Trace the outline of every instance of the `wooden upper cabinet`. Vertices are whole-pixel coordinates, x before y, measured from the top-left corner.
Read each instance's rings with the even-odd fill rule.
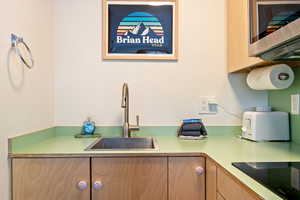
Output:
[[[258,66],[268,64],[259,58],[251,57],[248,56],[249,34],[248,4],[248,0],[228,0],[228,15],[227,19],[228,29],[228,70],[230,73],[244,70],[252,66]]]
[[[201,157],[170,157],[169,160],[169,200],[205,200],[205,173],[203,170],[201,174],[201,169],[205,169],[205,159]],[[197,174],[197,168],[200,169]]]
[[[36,158],[21,159],[17,158],[12,160],[12,199],[15,200],[90,200],[90,186],[89,182],[90,178],[89,169],[89,158],[44,158],[40,159]],[[86,189],[80,190],[77,184],[81,181],[86,184]]]
[[[167,184],[168,180],[167,158],[159,157],[138,157],[134,158],[92,158],[92,199],[95,200],[157,200],[167,200]]]

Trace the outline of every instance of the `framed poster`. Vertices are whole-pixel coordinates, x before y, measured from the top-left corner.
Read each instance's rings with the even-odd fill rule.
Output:
[[[177,0],[103,0],[103,59],[124,59],[143,60],[147,59],[154,60],[178,60],[178,9]]]

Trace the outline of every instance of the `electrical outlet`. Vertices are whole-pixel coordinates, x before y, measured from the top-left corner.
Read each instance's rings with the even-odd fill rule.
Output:
[[[212,96],[203,96],[201,97],[200,98],[200,110],[199,114],[216,114],[217,112],[217,104],[216,97]]]
[[[294,94],[296,95],[291,95],[291,114],[295,115],[299,115],[300,113],[300,109],[299,105],[300,101],[300,94]]]

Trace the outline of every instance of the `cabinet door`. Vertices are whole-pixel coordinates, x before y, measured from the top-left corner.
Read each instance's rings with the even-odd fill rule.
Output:
[[[255,193],[251,191],[240,183],[226,172],[222,169],[218,167],[217,170],[217,189],[224,199],[231,200],[242,200],[240,199],[247,200],[260,200],[261,198]]]
[[[147,158],[139,157],[131,158],[96,158],[92,159],[92,183],[93,181],[92,196],[92,200],[127,200],[167,200],[167,158],[157,157],[149,157]]]
[[[12,159],[12,199],[15,200],[86,200],[90,199],[90,187],[89,182],[90,178],[89,169],[89,158],[43,158],[39,159],[35,158],[25,159],[17,159]],[[78,184],[82,180],[82,190],[79,189]],[[84,184],[86,187],[84,190]]]
[[[228,0],[227,3],[228,15],[227,19],[228,23],[228,64],[228,72],[234,72],[245,69],[251,66],[263,65],[263,64],[267,63],[258,58],[248,56],[249,40],[249,34],[248,1],[246,0]]]
[[[216,165],[211,159],[207,158],[206,161],[206,199],[209,200],[214,200],[221,199],[218,197],[217,199],[217,167]]]
[[[170,157],[169,160],[169,200],[205,200],[205,175],[204,171],[205,165],[205,159],[201,157]]]

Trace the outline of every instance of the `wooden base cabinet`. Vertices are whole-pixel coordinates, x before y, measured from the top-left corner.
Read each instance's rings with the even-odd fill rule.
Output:
[[[43,158],[40,159],[36,158],[18,158],[12,160],[12,199],[15,200],[90,200],[90,186],[89,182],[90,178],[89,158]]]
[[[13,196],[12,200],[188,200],[205,200],[205,157],[166,157],[116,157],[110,158],[106,157],[100,158],[16,158],[12,159],[12,192]]]
[[[219,193],[216,194],[216,199],[219,200],[225,200],[221,194]]]
[[[227,200],[241,200],[239,199],[248,200],[262,200],[255,193],[250,191],[247,187],[237,182],[238,181],[230,176],[227,172],[220,168],[218,168],[217,171],[217,189],[220,194]]]
[[[259,196],[221,167],[210,158],[198,157],[166,157],[115,157],[111,158],[107,157],[91,158],[12,158],[12,200],[242,200],[262,200]]]
[[[169,200],[205,200],[205,175],[204,171],[205,167],[205,158],[201,157],[170,157],[169,160]]]
[[[221,197],[217,197],[217,167],[215,163],[210,159],[207,158],[206,161],[206,200],[219,200],[220,198]]]
[[[207,200],[261,200],[261,198],[255,193],[246,186],[241,183],[234,177],[222,168],[218,166],[215,162],[208,158],[206,160],[206,177],[207,175],[206,184],[206,188]]]
[[[92,192],[92,199],[95,200],[159,200],[167,200],[167,176],[168,172],[167,165],[167,158],[165,157],[150,158],[144,157],[146,158],[92,158],[92,181],[93,185]]]

